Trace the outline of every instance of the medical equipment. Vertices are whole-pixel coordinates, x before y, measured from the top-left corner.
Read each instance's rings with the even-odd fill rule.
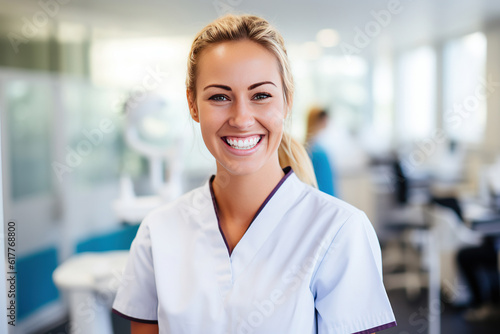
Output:
[[[178,115],[167,106],[165,99],[157,95],[151,94],[144,99],[130,98],[126,103],[125,109],[126,115],[125,136],[127,144],[133,149],[148,158],[149,164],[149,179],[154,195],[136,197],[131,178],[126,175],[122,176],[120,184],[120,198],[114,201],[113,207],[118,217],[124,222],[136,223],[142,220],[148,212],[164,203],[174,199],[182,194],[182,162],[183,142],[179,128],[175,119]]]

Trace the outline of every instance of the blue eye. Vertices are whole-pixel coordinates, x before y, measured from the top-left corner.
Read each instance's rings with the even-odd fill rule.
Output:
[[[218,101],[226,101],[228,100],[227,96],[218,94],[219,95],[214,95],[210,97],[209,96],[209,100]]]
[[[266,93],[258,93],[254,95],[254,99],[257,100],[262,100],[272,97],[270,94]]]

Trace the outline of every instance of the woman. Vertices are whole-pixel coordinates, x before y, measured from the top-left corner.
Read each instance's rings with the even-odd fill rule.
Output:
[[[309,156],[312,162],[318,185],[319,190],[336,197],[333,167],[329,159],[328,154],[321,144],[317,140],[318,135],[327,127],[329,117],[326,110],[316,107],[311,107],[308,113],[306,129],[306,145]]]
[[[368,333],[395,325],[394,317],[382,282],[380,248],[371,224],[362,212],[308,185],[314,183],[314,175],[304,149],[284,132],[284,122],[292,106],[293,82],[282,38],[265,20],[254,16],[237,16],[229,15],[215,21],[203,29],[195,38],[188,61],[187,94],[191,117],[200,124],[203,140],[216,161],[218,171],[205,185],[152,212],[143,221],[134,240],[124,278],[113,306],[114,312],[132,320],[132,333],[353,333],[357,332]]]

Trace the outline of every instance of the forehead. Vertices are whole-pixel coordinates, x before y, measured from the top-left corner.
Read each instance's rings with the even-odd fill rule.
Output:
[[[246,87],[257,82],[268,81],[272,81],[279,87],[281,87],[281,78],[279,72],[278,61],[274,54],[261,45],[255,42],[247,40],[235,41],[224,42],[209,46],[200,54],[197,71],[197,86],[216,83],[234,86],[242,85]]]

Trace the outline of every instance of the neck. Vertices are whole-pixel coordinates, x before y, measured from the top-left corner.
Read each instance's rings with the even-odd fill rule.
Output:
[[[257,172],[251,174],[241,175],[234,175],[230,174],[221,166],[217,164],[217,173],[213,183],[213,188],[219,210],[219,217],[223,224],[238,225],[243,228],[248,226],[259,208],[264,201],[285,174],[278,163],[268,166],[264,166]]]

